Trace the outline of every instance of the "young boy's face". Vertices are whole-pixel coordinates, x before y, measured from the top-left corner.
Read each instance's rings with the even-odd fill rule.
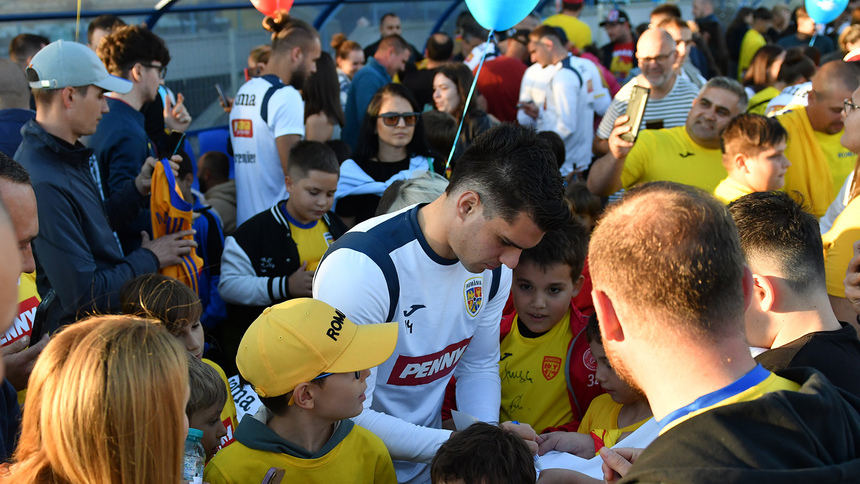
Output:
[[[186,322],[178,332],[174,333],[174,336],[178,338],[186,348],[186,350],[198,359],[202,358],[204,349],[204,341],[205,339],[203,327],[199,320],[191,322]]]
[[[758,192],[768,191],[781,189],[784,185],[785,181],[784,179],[786,171],[791,164],[785,156],[786,143],[784,140],[777,145],[761,150],[757,155],[746,157],[745,166],[747,184],[753,189]]]
[[[557,263],[550,266],[546,270],[529,261],[521,261],[514,270],[513,277],[513,295],[514,305],[520,321],[524,323],[529,330],[536,333],[543,333],[549,330],[563,318],[569,309],[572,298],[578,293],[582,283],[581,275],[575,283],[571,277],[571,268],[568,264]]]
[[[589,342],[590,349],[597,362],[597,368],[595,376],[600,385],[610,396],[615,402],[624,405],[633,403],[640,400],[645,397],[619,378],[617,374],[611,366],[607,358],[602,344],[594,342]]]
[[[355,417],[362,412],[365,399],[364,393],[367,387],[366,380],[370,373],[369,369],[360,371],[347,373],[338,373],[328,376],[323,386],[314,390],[314,407],[316,415],[332,421]]]
[[[189,419],[189,424],[191,428],[197,429],[203,432],[201,443],[205,450],[207,461],[212,458],[217,451],[222,437],[226,436],[227,432],[220,417],[221,413],[223,409],[223,405],[215,404],[207,408],[200,410],[192,415]]]
[[[295,220],[302,224],[308,224],[320,219],[332,206],[339,176],[334,173],[328,173],[318,170],[311,170],[306,177],[294,180],[292,176],[286,176],[285,181],[287,190],[290,196],[286,204],[287,211]]]

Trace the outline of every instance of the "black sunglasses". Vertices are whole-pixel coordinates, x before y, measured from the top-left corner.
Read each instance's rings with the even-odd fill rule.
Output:
[[[382,118],[384,126],[397,126],[401,117],[406,125],[407,126],[415,126],[417,123],[418,117],[421,113],[413,112],[400,113],[394,112],[389,112],[378,115],[378,118]]]

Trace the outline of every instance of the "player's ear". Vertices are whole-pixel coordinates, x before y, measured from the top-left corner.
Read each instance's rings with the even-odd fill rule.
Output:
[[[753,292],[753,304],[757,304],[762,312],[768,312],[775,304],[778,293],[777,287],[770,278],[770,277],[757,274],[752,274],[754,283]]]
[[[602,330],[603,339],[620,342],[624,340],[624,332],[621,323],[618,318],[613,302],[605,292],[595,289],[591,292],[596,313]]]
[[[463,192],[457,197],[456,202],[457,213],[460,218],[463,219],[475,213],[482,208],[480,197],[476,191],[468,190]]]

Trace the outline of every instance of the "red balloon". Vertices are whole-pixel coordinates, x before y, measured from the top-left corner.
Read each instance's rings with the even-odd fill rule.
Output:
[[[251,2],[256,9],[265,15],[271,17],[276,17],[280,13],[287,13],[293,4],[293,0],[251,0]]]

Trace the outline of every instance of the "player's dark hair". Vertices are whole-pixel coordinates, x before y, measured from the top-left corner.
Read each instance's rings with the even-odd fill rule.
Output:
[[[732,202],[728,207],[738,229],[742,249],[747,260],[773,262],[782,277],[793,291],[800,295],[811,290],[826,290],[825,267],[823,256],[823,247],[818,220],[788,194],[778,191],[751,193]]]
[[[431,462],[431,479],[433,483],[450,482],[462,482],[466,484],[533,484],[537,478],[532,456],[523,439],[497,426],[478,421],[462,431],[454,433],[446,442],[442,444]]]
[[[0,179],[4,179],[18,184],[32,185],[30,175],[22,165],[4,153],[0,152]]]
[[[478,136],[458,160],[446,192],[449,196],[463,191],[472,190],[478,194],[485,210],[486,217],[501,216],[507,223],[514,223],[519,214],[524,213],[544,232],[560,227],[570,219],[570,208],[564,197],[563,185],[554,154],[548,142],[538,137],[535,129],[505,123],[494,127]]]
[[[316,170],[326,173],[339,174],[339,164],[336,156],[333,150],[323,142],[304,140],[300,140],[294,144],[290,150],[289,155],[288,175],[292,177],[294,181],[307,177],[311,171]]]

